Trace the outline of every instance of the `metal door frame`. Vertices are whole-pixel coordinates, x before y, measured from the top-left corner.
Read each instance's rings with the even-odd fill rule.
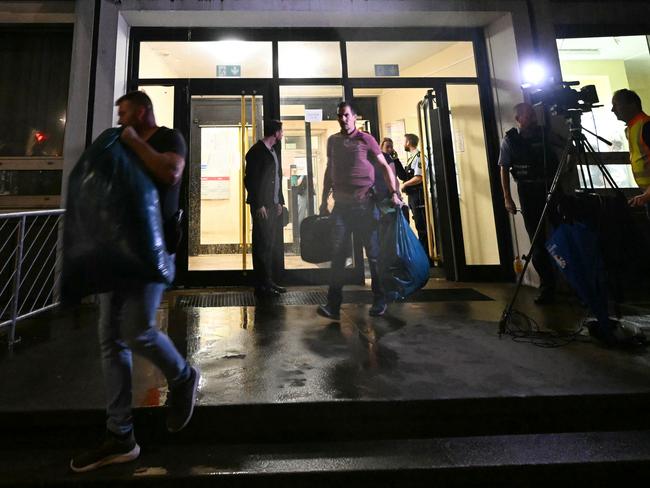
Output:
[[[186,140],[190,141],[191,128],[192,124],[191,115],[192,96],[226,96],[241,97],[249,100],[251,96],[262,97],[263,112],[265,116],[273,113],[273,103],[270,84],[257,81],[241,80],[197,80],[186,81],[186,94],[182,100],[175,99],[175,124],[179,127],[183,127]],[[244,261],[240,270],[211,270],[201,271],[189,269],[189,218],[185,218],[183,224],[183,237],[177,256],[177,276],[176,280],[186,286],[213,286],[236,285],[254,285],[254,274],[252,269],[245,269]],[[242,180],[240,188],[242,201],[240,227],[241,236],[240,241],[247,247],[248,223],[248,209],[245,203],[245,194]],[[191,172],[186,170],[184,174],[181,192],[181,207],[188,210],[191,204],[190,199]],[[242,165],[245,153],[248,148],[242,145]],[[193,155],[188,153],[187,162],[191,161]],[[245,116],[244,107],[242,106],[242,121]],[[262,133],[262,127],[257,127],[258,133]],[[242,258],[245,259],[245,247]],[[244,144],[244,140],[240,140],[240,144]]]

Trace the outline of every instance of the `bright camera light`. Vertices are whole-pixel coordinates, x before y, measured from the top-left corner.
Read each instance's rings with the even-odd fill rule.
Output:
[[[526,84],[533,85],[538,85],[543,82],[547,80],[547,73],[545,67],[539,63],[531,62],[524,66],[522,71],[523,79]]]

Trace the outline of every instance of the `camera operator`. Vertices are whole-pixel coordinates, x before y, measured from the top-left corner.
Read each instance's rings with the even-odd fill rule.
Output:
[[[645,206],[648,217],[650,219],[650,117],[643,112],[640,97],[633,91],[626,89],[622,89],[615,92],[612,99],[612,111],[618,119],[626,123],[625,133],[629,143],[630,160],[635,180],[639,187],[645,191],[641,194],[629,200],[629,204],[633,207]]]
[[[511,195],[509,171],[516,182],[525,226],[531,242],[544,209],[547,193],[559,163],[556,153],[543,129],[538,123],[535,110],[530,104],[520,103],[514,107],[515,120],[518,126],[507,131],[501,145],[499,161],[502,188],[504,196],[506,210],[513,215],[517,210]],[[538,239],[531,251],[533,264],[540,277],[540,295],[534,300],[539,306],[554,302],[556,281],[551,258],[544,245],[544,239]]]

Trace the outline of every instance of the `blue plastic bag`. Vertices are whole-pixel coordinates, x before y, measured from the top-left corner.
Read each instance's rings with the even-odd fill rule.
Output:
[[[580,298],[590,309],[600,324],[608,324],[609,320],[608,309],[608,294],[606,270],[598,242],[597,235],[585,224],[576,222],[572,224],[561,223],[547,242],[546,247],[558,267]]]
[[[380,241],[379,274],[388,301],[404,300],[425,285],[429,278],[429,260],[418,238],[411,229],[402,212],[393,208],[385,212],[380,225]]]
[[[68,189],[64,230],[62,289],[62,298],[65,303],[74,303],[84,296],[116,289],[134,282],[161,282],[170,284],[173,279],[173,264],[165,246],[163,226],[157,189],[137,158],[119,139],[122,130],[113,128],[103,132],[84,153],[70,175]]]

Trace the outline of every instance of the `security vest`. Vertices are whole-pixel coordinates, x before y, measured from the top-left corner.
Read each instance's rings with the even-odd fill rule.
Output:
[[[420,151],[418,150],[414,155],[407,159],[407,163],[404,168],[406,172],[408,179],[412,179],[415,175],[416,165],[422,168],[421,164],[421,160]],[[413,185],[408,187],[404,190],[407,195],[417,194],[423,192],[423,182],[421,182],[417,185]]]
[[[630,159],[635,180],[639,187],[646,189],[650,184],[650,147],[643,141],[643,128],[646,123],[650,123],[650,117],[642,112],[631,120],[626,129],[626,135],[629,143]]]
[[[510,147],[511,151],[511,159],[510,172],[517,183],[535,183],[544,184],[545,180],[552,181],[554,175],[558,164],[557,158],[554,151],[549,148],[546,155],[546,172],[544,166],[544,141],[542,135],[542,128],[538,127],[531,137],[526,138],[522,136],[517,128],[512,128],[504,135]]]

